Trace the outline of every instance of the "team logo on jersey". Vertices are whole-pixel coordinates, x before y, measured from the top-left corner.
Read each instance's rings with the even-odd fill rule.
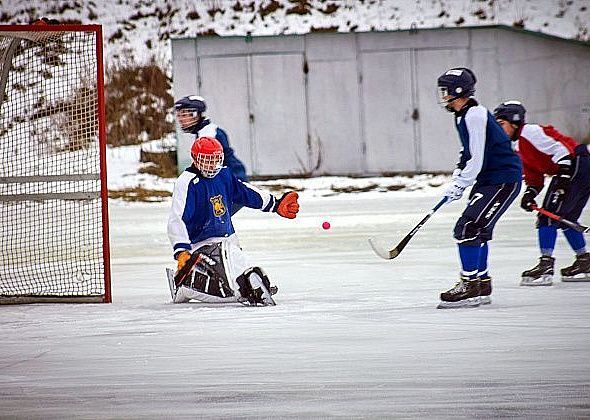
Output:
[[[226,212],[226,208],[224,204],[223,203],[223,199],[222,195],[216,195],[218,196],[211,197],[210,200],[213,206],[214,216],[219,217],[223,216]]]

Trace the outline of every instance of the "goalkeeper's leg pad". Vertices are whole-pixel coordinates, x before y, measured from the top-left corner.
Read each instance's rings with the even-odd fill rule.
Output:
[[[224,262],[222,244],[220,243],[205,245],[199,248],[195,251],[200,253],[202,257],[198,264],[195,266],[194,275],[190,283],[186,285],[200,292],[219,297],[229,297],[235,295],[228,280]]]

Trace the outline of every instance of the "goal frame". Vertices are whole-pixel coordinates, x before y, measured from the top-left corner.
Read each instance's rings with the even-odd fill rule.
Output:
[[[0,304],[51,303],[112,303],[111,284],[108,203],[107,173],[106,162],[106,119],[104,85],[103,43],[102,30],[102,25],[92,24],[49,24],[42,21],[37,24],[17,25],[0,25],[0,32],[90,32],[95,34],[96,43],[95,47],[96,57],[97,107],[97,128],[99,159],[102,236],[103,241],[102,245],[104,270],[104,295],[94,296],[53,296],[49,295],[37,296],[33,295],[11,296],[0,296]],[[11,68],[7,68],[4,74],[0,74],[0,95],[3,95],[8,72]]]

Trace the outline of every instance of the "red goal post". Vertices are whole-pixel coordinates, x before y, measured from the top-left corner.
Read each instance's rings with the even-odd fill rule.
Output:
[[[108,228],[108,193],[106,179],[106,135],[102,30],[100,25],[34,25],[0,25],[0,303],[73,302],[111,302],[109,241]]]

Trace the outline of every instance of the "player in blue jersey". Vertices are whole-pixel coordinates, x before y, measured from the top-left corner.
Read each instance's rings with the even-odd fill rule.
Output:
[[[230,145],[227,133],[217,125],[213,123],[204,115],[207,108],[204,98],[196,95],[191,95],[181,98],[175,102],[175,106],[176,118],[181,128],[184,132],[194,134],[195,138],[208,137],[217,139],[222,144],[224,155],[224,165],[228,167],[239,180],[247,181],[246,169],[243,163],[237,157],[234,151]]]
[[[452,180],[444,192],[448,202],[460,199],[467,187],[473,185],[466,208],[454,227],[454,237],[457,241],[461,265],[460,280],[453,288],[441,294],[439,308],[474,306],[491,302],[491,278],[488,272],[488,243],[491,239],[494,227],[500,217],[519,194],[521,186],[522,170],[520,159],[512,149],[510,140],[491,113],[474,99],[476,78],[472,71],[466,68],[452,68],[438,78],[439,103],[447,110],[453,113],[462,148],[457,166],[453,173]]]
[[[287,192],[280,199],[237,178],[228,168],[223,166],[224,153],[221,143],[213,138],[203,137],[196,139],[190,151],[194,163],[180,175],[175,185],[168,223],[168,235],[172,245],[178,271],[182,270],[195,252],[205,255],[195,267],[192,275],[179,285],[175,285],[169,272],[170,289],[174,303],[183,303],[193,299],[205,302],[242,302],[252,304],[275,305],[272,295],[277,289],[270,286],[270,281],[262,269],[250,263],[241,250],[228,209],[235,205],[244,206],[268,212],[275,212],[284,218],[294,219],[299,211],[298,196],[296,192]]]

